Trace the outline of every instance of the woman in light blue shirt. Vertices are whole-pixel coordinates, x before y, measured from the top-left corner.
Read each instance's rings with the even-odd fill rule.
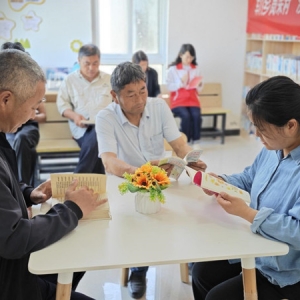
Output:
[[[256,269],[258,300],[295,299],[300,299],[300,86],[287,77],[283,76],[275,76],[257,85],[249,91],[246,100],[249,117],[256,130],[255,134],[260,138],[264,147],[251,166],[247,167],[241,174],[221,175],[224,180],[247,191],[251,194],[251,203],[249,207],[243,200],[221,192],[217,199],[218,203],[230,214],[241,217],[250,222],[253,233],[259,234],[269,239],[281,241],[289,245],[289,252],[286,256],[256,258]],[[219,300],[223,299],[238,300],[244,299],[241,266],[240,262],[233,261],[197,262],[192,270],[194,296],[196,300]]]

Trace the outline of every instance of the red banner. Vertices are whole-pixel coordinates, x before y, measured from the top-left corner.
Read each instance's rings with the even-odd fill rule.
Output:
[[[248,12],[247,33],[275,34],[292,35],[300,36],[300,0],[248,0]]]

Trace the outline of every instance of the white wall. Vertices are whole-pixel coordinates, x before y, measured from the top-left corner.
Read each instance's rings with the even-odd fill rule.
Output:
[[[202,68],[204,81],[209,82],[222,82],[223,106],[231,110],[227,120],[226,128],[229,129],[239,128],[242,96],[244,58],[245,56],[246,34],[247,8],[247,0],[188,0],[184,1],[180,0],[169,0],[169,18],[168,63],[174,60],[177,55],[182,43],[192,43],[196,49],[198,65]]]
[[[7,19],[11,19],[17,23],[13,33],[11,41],[23,39],[28,39],[31,45],[31,49],[26,49],[35,60],[39,63],[42,68],[51,67],[72,67],[77,60],[78,53],[72,51],[70,46],[72,41],[76,40],[80,40],[83,44],[92,42],[91,7],[91,2],[87,0],[47,0],[42,4],[38,5],[34,4],[28,4],[25,8],[18,12],[12,10],[8,4],[8,0],[0,0],[0,9],[5,15]],[[42,18],[38,31],[29,30],[25,30],[21,17],[28,14],[29,11],[33,11],[37,16]],[[0,45],[7,41],[0,37]]]
[[[240,127],[240,118],[243,78],[243,70],[246,40],[247,0],[169,0],[169,14],[167,63],[173,62],[182,43],[192,43],[196,49],[198,62],[203,71],[204,80],[208,82],[221,82],[223,90],[223,106],[227,108],[232,112],[227,119],[227,129],[235,129]],[[77,59],[77,53],[72,51],[70,45],[73,40],[79,40],[84,44],[92,41],[91,1],[85,0],[47,0],[41,5],[28,4],[22,11],[18,12],[11,10],[8,4],[8,0],[0,0],[0,12],[4,13],[8,19],[13,19],[17,23],[10,41],[28,38],[32,46],[28,51],[31,55],[43,68],[50,67],[71,67]],[[21,18],[30,11],[34,11],[36,15],[44,19],[39,27],[39,31],[25,30]],[[0,44],[7,41],[0,37]]]

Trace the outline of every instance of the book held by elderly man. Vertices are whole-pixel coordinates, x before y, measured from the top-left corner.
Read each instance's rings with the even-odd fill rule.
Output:
[[[51,180],[52,194],[52,205],[55,205],[57,203],[63,203],[65,200],[65,194],[67,189],[75,178],[78,179],[78,184],[77,188],[85,186],[93,190],[94,192],[99,194],[98,200],[101,200],[107,198],[106,189],[106,175],[100,174],[92,174],[78,173],[74,174],[66,173],[54,173],[50,175]],[[109,201],[99,206],[86,217],[81,220],[92,219],[112,219],[110,212]]]
[[[169,164],[174,165],[169,177],[173,178],[177,180],[182,173],[185,168],[189,163],[198,161],[203,151],[202,149],[196,149],[187,153],[187,154],[183,159],[175,156],[168,157],[164,158],[159,161],[158,166],[161,166],[165,164]]]

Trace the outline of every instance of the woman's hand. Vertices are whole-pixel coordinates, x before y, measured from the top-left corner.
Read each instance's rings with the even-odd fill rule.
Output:
[[[217,197],[217,201],[227,213],[238,216],[252,223],[255,217],[258,212],[257,210],[253,209],[246,204],[242,199],[237,197],[231,196],[224,192],[221,192]]]

